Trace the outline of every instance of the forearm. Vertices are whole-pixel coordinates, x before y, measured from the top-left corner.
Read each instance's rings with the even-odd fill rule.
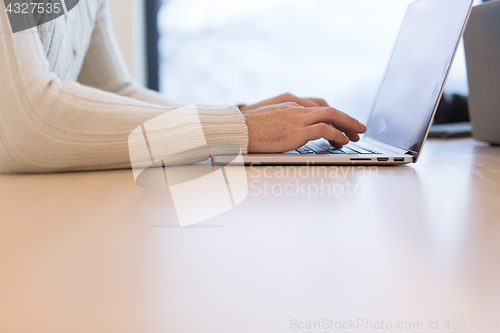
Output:
[[[0,173],[49,172],[130,168],[130,163],[128,139],[131,132],[149,120],[174,109],[145,103],[84,87],[72,82],[63,83],[49,74],[39,79],[29,91],[20,89],[8,91],[10,97],[1,99],[2,119],[0,126]],[[231,142],[240,145],[241,149],[246,153],[247,141],[246,126],[241,116],[232,108],[220,109],[199,108],[198,111],[207,142]],[[164,140],[175,150],[182,151],[183,143],[190,138],[190,126],[179,127],[171,123],[170,129]],[[202,161],[208,157],[202,154],[198,156],[178,154],[176,159],[165,163],[186,164]]]
[[[165,106],[183,106],[187,105],[167,98],[162,94],[157,92],[140,86],[133,81],[129,81],[127,84],[123,85],[121,89],[118,89],[115,93],[122,96],[132,98],[141,101],[155,104]]]

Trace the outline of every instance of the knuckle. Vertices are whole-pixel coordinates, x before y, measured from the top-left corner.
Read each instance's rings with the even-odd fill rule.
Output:
[[[317,124],[318,133],[319,132],[323,134],[326,133],[328,129],[328,125],[325,123],[321,123]]]
[[[326,111],[329,116],[332,117],[336,117],[338,114],[338,110],[337,110],[333,108],[328,108]]]
[[[303,118],[302,115],[295,113],[288,113],[287,116],[289,121],[295,124],[296,123],[301,123]]]

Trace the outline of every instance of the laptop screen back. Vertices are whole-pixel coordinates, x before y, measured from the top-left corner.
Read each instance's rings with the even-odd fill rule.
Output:
[[[378,96],[369,122],[366,136],[400,148],[418,153],[422,146],[450,68],[472,5],[473,0],[420,0],[410,5]]]

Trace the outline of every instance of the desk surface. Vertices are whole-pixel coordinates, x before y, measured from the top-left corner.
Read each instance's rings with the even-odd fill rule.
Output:
[[[500,331],[471,328],[471,319],[500,323],[500,149],[466,139],[445,141],[432,140],[427,143],[421,160],[413,166],[379,168],[370,174],[365,168],[330,168],[328,177],[316,174],[318,167],[310,167],[308,177],[284,173],[281,168],[247,168],[251,190],[248,198],[233,210],[195,226],[180,229],[169,190],[143,190],[135,185],[130,170],[42,175],[0,175],[0,332],[51,332],[141,332],[269,332],[312,331],[298,328],[319,322],[325,327],[344,325],[343,331],[350,331],[346,323],[368,321],[373,325],[409,326],[422,322],[422,331],[428,331],[429,320],[443,332],[453,331],[454,320],[468,332]],[[330,186],[336,193],[315,193],[314,186]],[[293,195],[276,195],[285,185],[297,190]]]

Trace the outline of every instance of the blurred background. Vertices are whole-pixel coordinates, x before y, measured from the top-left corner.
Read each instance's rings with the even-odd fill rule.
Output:
[[[228,104],[253,103],[286,92],[305,97],[322,97],[335,107],[366,122],[408,5],[415,0],[310,0],[306,1],[286,0],[111,0],[115,29],[127,63],[138,81],[165,94],[172,99],[187,103],[212,104]],[[446,87],[446,94],[468,95],[465,57],[462,45]]]

